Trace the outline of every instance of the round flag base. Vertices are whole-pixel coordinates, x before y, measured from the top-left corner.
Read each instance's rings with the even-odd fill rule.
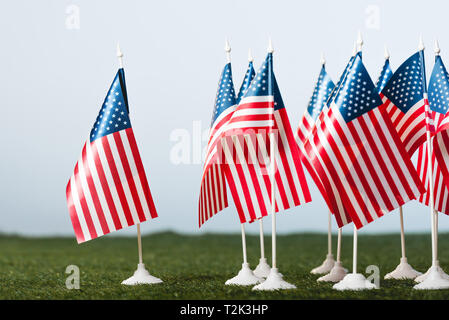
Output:
[[[407,263],[407,258],[402,258],[400,259],[400,263],[396,268],[396,269],[389,273],[385,275],[384,279],[395,279],[399,280],[404,279],[414,279],[419,276],[423,274],[422,273],[413,269],[411,265]]]
[[[427,273],[427,277],[420,283],[414,286],[413,288],[419,290],[427,290],[448,289],[449,287],[449,280],[443,277],[439,269],[442,269],[435,265],[430,268]]]
[[[255,269],[253,274],[260,278],[265,278],[269,275],[271,268],[268,264],[266,258],[260,258],[259,263]]]
[[[358,291],[360,290],[375,289],[377,288],[374,284],[367,280],[363,274],[357,273],[350,273],[345,276],[342,280],[333,286],[333,289],[340,290],[340,291],[347,290],[354,290]]]
[[[249,264],[247,263],[242,263],[242,268],[236,276],[230,279],[225,282],[225,285],[239,285],[244,286],[253,285],[261,282],[264,280],[254,275],[253,271],[249,268]]]
[[[252,290],[269,291],[277,290],[292,289],[296,289],[296,286],[285,281],[283,277],[281,273],[280,274],[277,268],[271,268],[270,272],[268,276],[265,281],[253,287]]]
[[[446,279],[444,280],[449,280],[449,275],[447,275],[444,271],[439,265],[439,261],[436,261],[433,266],[430,267],[427,272],[415,278],[415,282],[420,283],[426,280],[429,275],[434,272],[433,268],[434,269],[440,274],[441,278]]]
[[[333,267],[335,263],[335,261],[332,254],[328,254],[326,257],[326,258],[322,264],[312,270],[311,271],[312,274],[326,274],[330,272]]]
[[[121,282],[123,283],[121,284],[128,285],[149,284],[163,283],[161,282],[164,282],[160,279],[151,275],[150,274],[143,263],[139,263],[137,267],[137,269],[131,277]]]
[[[415,278],[415,282],[420,283],[424,281],[429,275],[432,269],[435,266],[440,275],[443,279],[449,280],[449,275],[447,275],[444,271],[439,265],[439,261],[436,261],[428,270],[427,272]]]
[[[343,268],[341,262],[335,262],[334,266],[329,273],[317,279],[317,281],[322,282],[338,282],[342,280],[343,280],[347,273],[347,269]]]

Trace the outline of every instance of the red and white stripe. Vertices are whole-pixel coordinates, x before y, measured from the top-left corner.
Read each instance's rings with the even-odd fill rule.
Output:
[[[396,107],[384,94],[379,94],[384,104],[379,108],[385,109],[390,117],[394,127],[398,133],[401,140],[410,158],[414,153],[426,140],[426,107],[425,109],[426,102],[424,98],[418,102],[404,114],[398,107]]]
[[[308,154],[313,154],[314,167],[323,183],[333,208],[333,212],[340,227],[344,225],[345,211],[349,214],[356,227],[360,228],[386,213],[417,197],[424,191],[417,174],[387,114],[378,108],[372,110],[347,123],[343,118],[334,102],[333,102],[329,110],[321,113],[314,130],[306,143],[305,148]]]
[[[70,216],[75,232],[78,243],[84,242],[119,229],[157,217],[157,213],[154,204],[136,142],[132,129],[128,128],[95,140],[91,143],[89,139],[83,147],[82,154],[75,167],[74,172],[67,185],[66,193]]]
[[[228,206],[225,176],[221,164],[221,156],[217,151],[217,144],[225,129],[228,122],[234,111],[235,107],[229,107],[220,114],[214,122],[210,130],[208,143],[206,151],[206,158],[203,170],[203,174],[201,183],[199,201],[199,228],[210,218]]]
[[[441,168],[436,160],[435,154],[433,151],[432,156],[432,171],[434,186],[434,201],[435,209],[438,211],[449,215],[449,194]],[[429,188],[428,173],[428,165],[427,142],[419,148],[418,154],[417,171],[423,184],[426,186],[426,190],[430,189]],[[429,206],[430,202],[430,193],[426,191],[419,197],[418,201],[428,206]]]
[[[264,216],[271,212],[271,178],[269,172],[270,161],[269,143],[275,143],[276,157],[275,188],[275,211],[281,211],[311,201],[310,195],[300,160],[300,155],[285,108],[278,109],[272,114],[274,105],[272,96],[267,96],[263,105],[263,97],[252,97],[243,99],[231,119],[229,133],[222,138],[222,147],[224,156],[226,176],[241,222],[251,222]],[[275,134],[275,141],[271,141],[268,134],[272,129]]]

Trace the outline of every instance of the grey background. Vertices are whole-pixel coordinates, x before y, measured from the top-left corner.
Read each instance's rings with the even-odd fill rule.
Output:
[[[0,169],[0,232],[40,235],[60,234],[73,235],[65,200],[65,187],[117,68],[116,43],[120,42],[123,51],[132,122],[160,218],[141,225],[144,233],[170,229],[183,232],[239,232],[238,220],[233,204],[197,231],[197,204],[202,167],[199,163],[174,165],[170,161],[170,151],[175,143],[168,138],[175,129],[192,130],[193,121],[202,121],[203,131],[209,125],[219,74],[225,62],[224,37],[231,41],[234,79],[237,89],[240,85],[247,63],[248,48],[252,48],[257,68],[265,56],[268,36],[272,37],[275,50],[275,70],[292,125],[296,127],[311,94],[320,66],[320,52],[325,51],[328,71],[335,82],[350,56],[358,29],[364,34],[363,58],[372,78],[376,79],[383,63],[383,45],[388,44],[393,69],[417,49],[419,33],[424,35],[428,75],[433,65],[433,40],[439,36],[443,59],[447,62],[449,47],[447,13],[449,8],[446,2],[425,1],[310,1],[306,3],[295,1],[89,1],[74,0],[70,1],[3,1],[0,6],[0,60],[2,64],[0,82],[2,121]],[[316,188],[309,178],[313,202],[278,215],[278,229],[280,233],[302,231],[325,231],[327,227],[327,209]],[[406,231],[430,231],[428,209],[415,201],[405,205]],[[398,212],[393,212],[362,229],[362,232],[398,232]],[[66,27],[67,9],[71,5],[79,6],[81,28],[72,30]],[[449,218],[439,218],[441,230],[449,230]],[[129,228],[114,235],[134,234],[136,228]],[[249,225],[248,232],[257,232],[257,225]]]

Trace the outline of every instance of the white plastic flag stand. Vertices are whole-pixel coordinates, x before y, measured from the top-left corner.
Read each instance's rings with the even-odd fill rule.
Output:
[[[123,281],[122,280],[122,284],[128,285],[147,284],[161,283],[163,281],[160,279],[150,275],[150,273],[146,269],[142,259],[142,249],[141,238],[140,225],[138,222],[137,227],[138,253],[139,257],[139,262],[137,266],[137,269],[131,277]],[[117,44],[117,56],[119,60],[119,64],[120,68],[123,68],[123,54],[121,51],[119,44]]]
[[[327,282],[338,282],[342,280],[346,275],[348,270],[344,268],[343,267],[341,261],[341,244],[342,230],[340,227],[338,231],[337,250],[337,260],[336,260],[334,265],[328,274],[325,275],[317,279],[317,281],[322,282],[320,281]]]
[[[224,285],[241,285],[243,286],[252,285],[262,282],[260,281],[264,280],[254,275],[253,271],[251,270],[247,261],[246,240],[244,225],[245,224],[241,224],[242,237],[243,257],[243,263],[241,269],[236,276],[226,281]]]
[[[312,275],[313,274],[325,274],[329,273],[334,266],[335,262],[334,258],[332,254],[332,243],[331,222],[331,213],[329,210],[328,215],[328,252],[326,258],[321,265],[311,270]]]
[[[434,206],[434,191],[432,169],[432,145],[430,136],[430,132],[427,127],[426,134],[427,138],[428,164],[428,175],[430,203],[431,228],[432,248],[432,265],[428,271],[424,275],[420,276],[414,280],[420,284],[415,285],[414,289],[428,290],[437,289],[445,289],[449,288],[449,279],[442,269],[440,268],[437,256],[437,223],[436,212]],[[428,103],[425,103],[426,121],[429,125],[430,121],[428,117],[430,109]],[[424,82],[424,90],[423,97],[426,102],[428,98],[426,88],[425,89],[426,84]],[[424,51],[424,46],[421,36],[420,41],[419,50]],[[436,42],[435,54],[439,54],[440,50]]]
[[[276,185],[275,183],[276,159],[275,153],[277,149],[275,148],[276,140],[277,136],[272,131],[269,133],[270,137],[270,158],[271,194],[271,206],[272,228],[272,267],[268,276],[264,282],[253,287],[252,291],[253,290],[270,291],[284,289],[295,289],[296,286],[287,282],[283,279],[283,275],[279,273],[278,269],[276,265],[276,224],[275,201],[275,189]],[[274,51],[271,40],[270,38],[269,43],[268,52],[273,53]],[[269,83],[268,86],[271,90],[273,88],[273,84]],[[270,82],[272,78],[270,74],[269,81]],[[272,91],[269,95],[274,95]],[[268,71],[272,74],[272,70]]]
[[[334,285],[333,288],[340,291],[345,290],[359,290],[374,289],[378,288],[374,284],[367,280],[363,274],[357,272],[357,233],[357,229],[354,224],[354,228],[353,261],[353,272],[347,275],[339,282]]]
[[[264,239],[263,224],[263,220],[261,219],[260,218],[259,223],[260,239],[261,257],[257,266],[254,271],[254,273],[257,277],[262,278],[266,278],[270,272],[271,269],[267,262],[266,257],[265,259]]]
[[[142,248],[141,239],[140,224],[137,224],[138,251],[139,257],[139,262],[137,266],[137,269],[131,277],[123,281],[122,280],[122,284],[127,285],[150,284],[162,283],[162,280],[158,278],[151,275],[146,268],[142,260]]]
[[[404,233],[403,212],[402,205],[399,209],[400,220],[401,236],[401,250],[402,256],[401,254],[400,264],[396,268],[396,269],[389,273],[385,275],[384,279],[414,279],[422,274],[422,273],[415,270],[412,267],[407,261],[405,250],[405,238]]]

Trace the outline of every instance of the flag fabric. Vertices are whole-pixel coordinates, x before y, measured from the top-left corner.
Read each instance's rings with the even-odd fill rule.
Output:
[[[407,59],[397,70],[392,76],[383,89],[380,95],[383,102],[382,108],[385,108],[390,117],[397,132],[407,151],[411,157],[416,150],[426,141],[426,128],[432,124],[427,124],[426,109],[427,99],[424,98],[426,87],[424,57],[424,51],[420,50]],[[428,130],[432,131],[431,126]]]
[[[449,134],[448,136],[449,122],[448,112],[449,104],[449,75],[440,56],[438,54],[435,58],[435,63],[429,83],[428,93],[429,99],[430,117],[436,127],[436,131],[435,135],[432,139],[432,170],[434,186],[434,198],[435,208],[440,212],[449,214],[448,194],[449,182],[449,155],[447,150],[449,149]],[[429,187],[428,175],[428,167],[427,144],[420,147],[419,151],[417,169],[423,182],[426,183],[427,191]],[[420,197],[419,201],[429,206],[430,194],[427,192]]]
[[[254,221],[268,215],[271,211],[271,177],[269,173],[270,161],[270,143],[274,143],[274,147],[276,151],[275,192],[275,211],[284,210],[311,201],[310,195],[300,160],[299,149],[296,143],[286,111],[272,68],[272,53],[269,53],[234,112],[223,135],[221,142],[224,158],[226,176],[240,219],[241,223]],[[272,140],[269,135],[271,131],[277,137]]]
[[[424,189],[405,149],[386,112],[379,108],[382,102],[370,77],[362,62],[360,55],[356,55],[327,112],[322,112],[318,119],[314,129],[306,142],[305,147],[308,153],[314,153],[314,167],[323,182],[332,207],[330,209],[336,218],[338,225],[342,226],[346,211],[350,216],[356,227],[360,228],[410,200],[418,197]]]
[[[225,177],[221,163],[219,153],[217,150],[217,143],[221,135],[235,108],[236,102],[234,86],[232,78],[232,70],[230,62],[225,65],[219,80],[218,86],[209,134],[208,144],[206,150],[206,154],[201,183],[199,201],[199,228],[210,218],[228,206]]]
[[[303,115],[301,120],[297,131],[297,135],[299,139],[299,144],[302,145],[309,135],[313,128],[315,124],[315,122],[329,98],[335,85],[326,71],[324,63],[323,64],[316,84],[313,93],[306,110]]]
[[[376,83],[376,91],[380,93],[381,93],[384,88],[389,80],[390,80],[393,74],[390,64],[389,58],[388,57],[385,61],[378,79]]]
[[[326,179],[323,182],[316,171],[315,166],[319,166],[319,161],[311,148],[307,150],[304,146],[309,136],[307,136],[303,141],[299,141],[298,144],[301,152],[302,160],[311,177],[318,188],[331,211],[332,212],[333,205],[327,195],[324,184],[330,185],[333,182]],[[327,113],[329,107],[334,100],[339,87],[347,75],[348,71],[352,64],[356,56],[351,56],[336,85],[335,85],[326,101],[321,108],[321,111],[314,120],[314,124],[311,128],[309,134],[315,130],[316,121],[322,113]],[[333,192],[331,198],[335,199],[334,202],[339,208],[338,215],[335,217],[340,227],[349,223],[353,221],[352,220],[348,212],[344,208],[338,189],[332,186]],[[361,52],[359,52],[355,55],[361,56]],[[300,135],[298,131],[298,137]]]
[[[320,71],[319,76],[308,105],[301,119],[296,133],[297,141],[300,151],[301,159],[305,167],[325,200],[327,201],[327,199],[324,188],[321,181],[313,168],[313,165],[304,148],[304,144],[315,125],[316,120],[322,111],[326,106],[326,104],[330,97],[335,87],[335,85],[326,71],[324,63]]]
[[[442,173],[441,169],[436,160],[435,153],[436,152],[432,152],[432,171],[434,190],[434,206],[437,211],[449,215],[449,194],[448,189],[445,183],[445,179]],[[423,143],[418,150],[417,171],[423,184],[426,186],[426,192],[419,197],[418,201],[428,206],[430,205],[430,193],[428,192],[430,183],[428,179],[428,164],[427,143]]]
[[[78,243],[84,242],[114,231],[157,217],[156,211],[130,121],[127,95],[124,74],[124,69],[119,69],[111,86],[88,138],[82,150],[82,154],[75,166],[74,172],[67,185],[66,194],[68,207],[72,223]]]

